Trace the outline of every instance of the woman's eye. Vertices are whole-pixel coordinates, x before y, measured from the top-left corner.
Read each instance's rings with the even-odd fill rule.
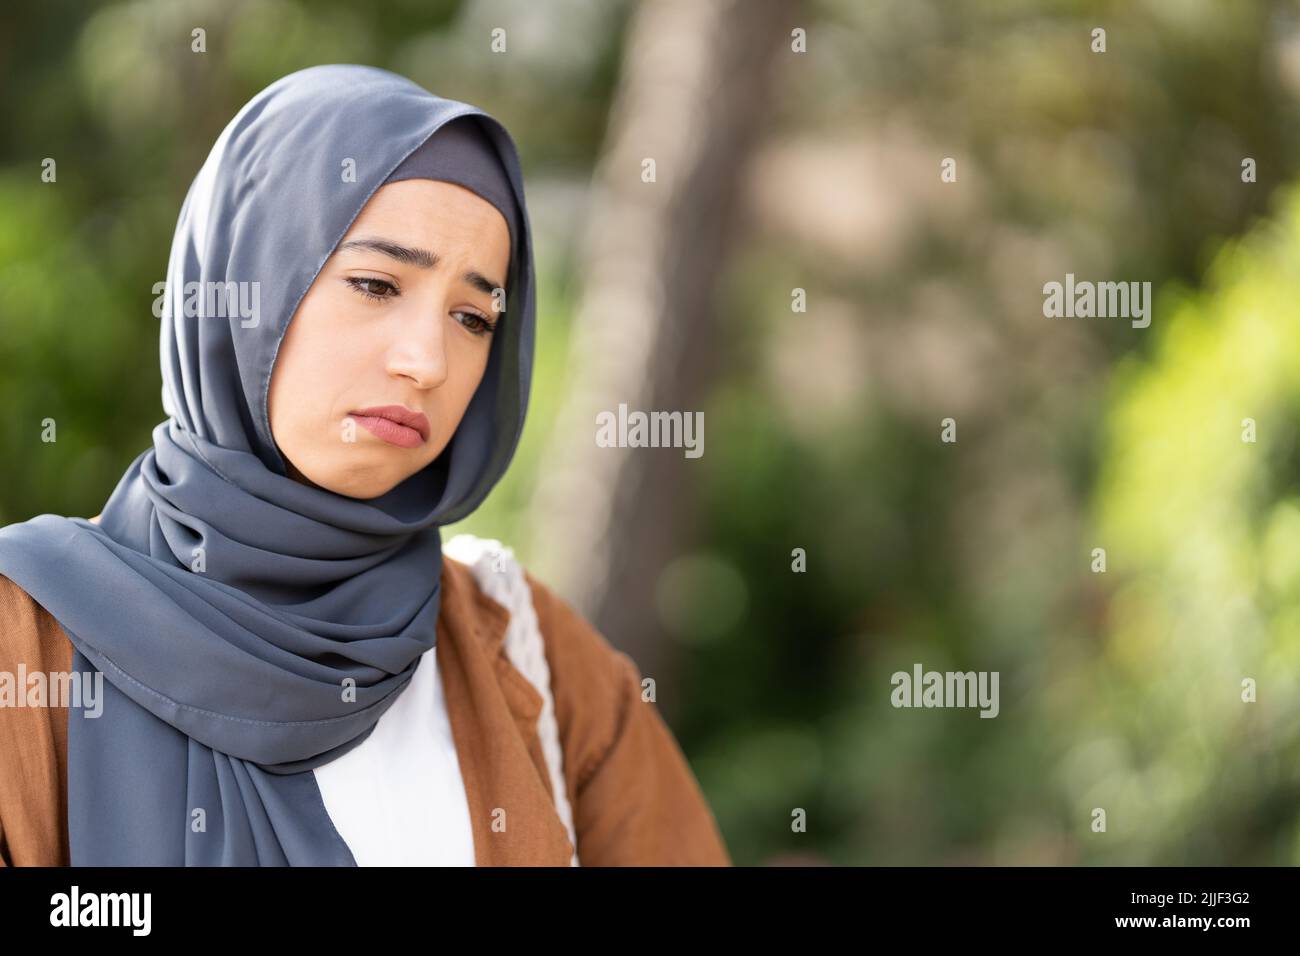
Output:
[[[490,320],[475,312],[458,311],[451,314],[464,318],[457,319],[470,331],[476,335],[487,335],[494,331],[497,322]]]
[[[355,290],[367,298],[376,300],[390,298],[398,294],[396,287],[386,280],[369,277],[346,277],[345,281]]]

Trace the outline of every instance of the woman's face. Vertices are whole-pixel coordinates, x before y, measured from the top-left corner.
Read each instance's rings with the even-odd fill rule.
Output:
[[[486,369],[494,327],[505,304],[502,292],[511,255],[507,221],[493,205],[461,186],[441,181],[414,179],[386,184],[375,193],[308,290],[290,323],[275,362],[268,396],[271,431],[291,477],[349,497],[368,499],[382,495],[432,462],[449,443]]]

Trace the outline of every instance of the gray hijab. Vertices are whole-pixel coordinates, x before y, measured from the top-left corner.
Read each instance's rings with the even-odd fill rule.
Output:
[[[153,430],[153,445],[132,462],[103,509],[101,523],[47,514],[0,530],[0,569],[57,618],[74,645],[73,671],[103,671],[102,713],[69,709],[68,821],[73,865],[356,865],[329,818],[311,770],[361,744],[409,683],[421,655],[435,645],[442,555],[439,528],[474,511],[502,475],[515,451],[525,417],[534,345],[534,276],[530,234],[518,156],[505,127],[473,106],[436,97],[396,74],[363,66],[331,64],[289,74],[255,96],[225,128],[187,194],[173,238],[160,340],[165,420]],[[289,479],[270,430],[266,397],[276,353],[297,305],[370,196],[387,181],[415,177],[446,179],[473,189],[503,212],[513,237],[506,298],[482,382],[448,448],[428,467],[375,500],[353,499]],[[185,284],[193,282],[258,282],[260,315],[187,315]]]

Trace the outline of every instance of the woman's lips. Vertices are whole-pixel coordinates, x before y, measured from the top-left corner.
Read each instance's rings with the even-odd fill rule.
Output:
[[[402,406],[383,406],[358,410],[349,414],[359,425],[386,442],[405,448],[413,448],[425,443],[429,433],[429,424],[426,416],[418,412],[414,412]]]

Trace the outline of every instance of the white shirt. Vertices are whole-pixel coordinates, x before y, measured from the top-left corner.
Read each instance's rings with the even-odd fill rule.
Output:
[[[313,771],[329,816],[359,866],[475,866],[475,856],[469,808],[438,669],[435,647],[423,654],[409,685],[377,723],[373,732],[357,747]]]

